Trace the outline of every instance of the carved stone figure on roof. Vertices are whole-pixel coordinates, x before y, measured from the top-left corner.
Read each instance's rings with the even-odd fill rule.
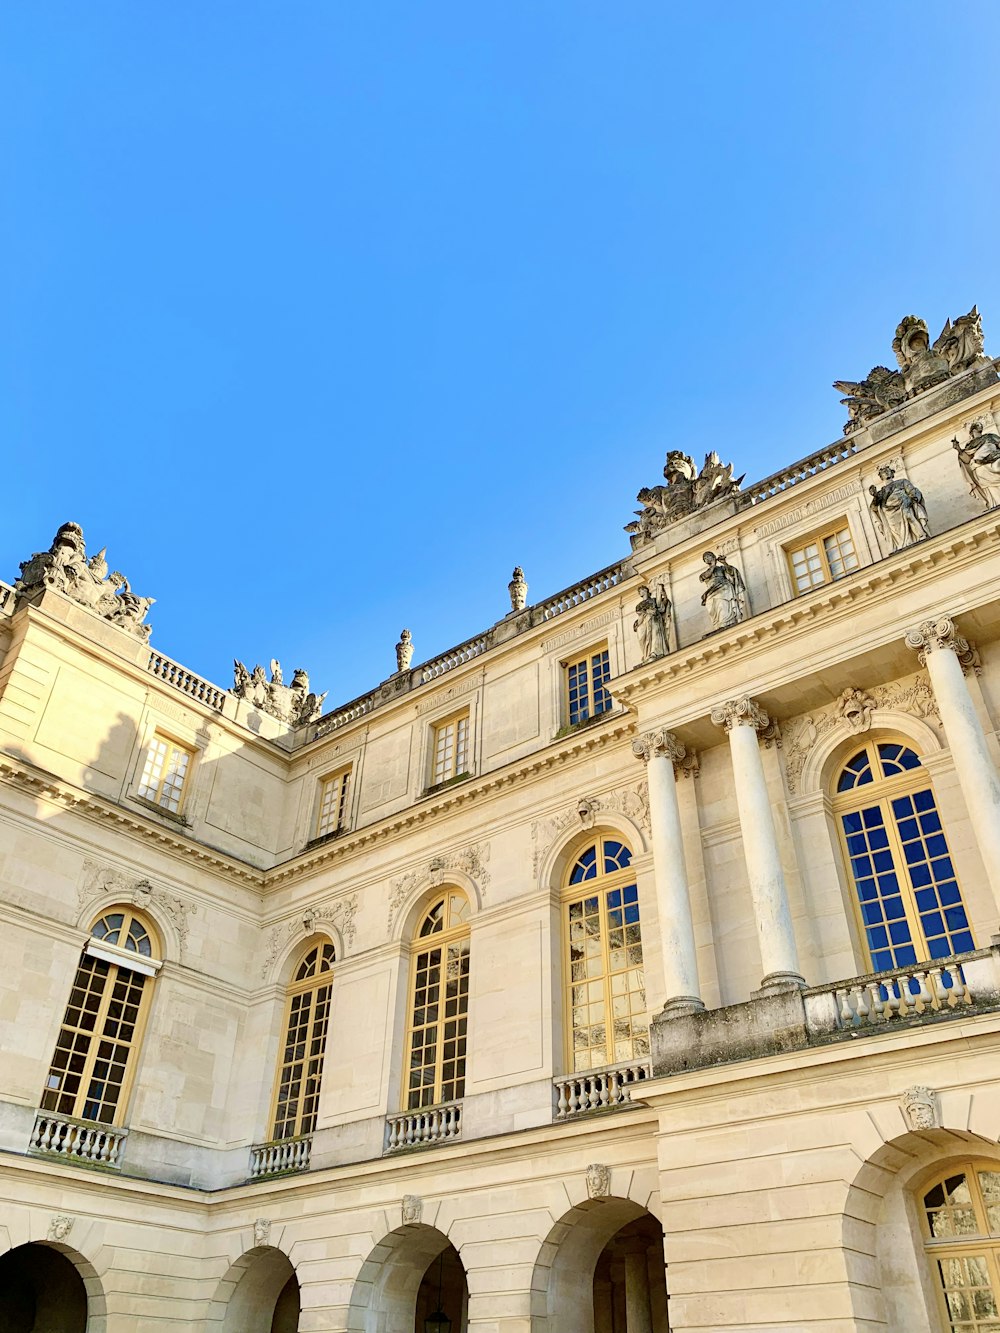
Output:
[[[512,611],[517,612],[524,610],[527,600],[528,584],[525,578],[523,568],[519,566],[514,568],[512,578],[508,585]]]
[[[143,640],[150,638],[151,626],[142,622],[156,599],[139,597],[133,593],[125,576],[116,571],[109,574],[104,548],[88,560],[82,529],[70,521],[61,525],[48,551],[33,554],[29,560],[20,564],[20,574],[14,589],[21,596],[29,598],[47,588],[58,590],[103,618]]]
[[[970,438],[965,445],[961,445],[957,437],[953,437],[952,443],[958,455],[959,464],[970,486],[970,492],[983,502],[986,510],[1000,504],[1000,436],[994,431],[986,431],[982,421],[974,420],[968,426]]]
[[[702,606],[707,606],[714,630],[729,628],[743,621],[747,614],[746,588],[740,572],[722,556],[708,550],[702,555],[706,568],[698,578],[707,585],[701,599]]]
[[[738,493],[743,477],[734,478],[732,464],[723,464],[716,451],[707,453],[700,473],[691,457],[678,450],[670,450],[663,470],[666,486],[643,487],[636,496],[643,508],[635,511],[637,519],[626,525],[625,531],[631,535],[633,548],[647,543],[672,522],[708,505],[716,500]]]
[[[397,672],[402,672],[408,670],[412,660],[414,648],[411,631],[405,627],[401,632],[400,638],[395,647],[397,662]]]
[[[672,647],[671,602],[662,579],[657,581],[654,588],[644,584],[640,586],[635,620],[633,626],[639,641],[642,663],[649,662],[670,652]]]
[[[878,530],[893,553],[930,535],[927,513],[922,494],[907,478],[896,477],[894,467],[884,464],[878,470],[878,475],[883,484],[879,487],[869,486],[870,500],[869,507]]]
[[[231,691],[236,697],[246,700],[265,713],[293,726],[301,726],[319,717],[326,692],[318,696],[310,691],[308,674],[302,669],[295,669],[291,685],[284,685],[281,665],[276,659],[272,659],[270,681],[267,677],[263,667],[257,664],[251,673],[239,659],[234,662],[234,685]]]
[[[899,368],[895,371],[883,366],[875,366],[863,382],[836,381],[833,387],[846,395],[841,401],[848,408],[848,420],[843,429],[845,434],[850,434],[923,392],[938,385],[978,364],[989,365],[991,360],[985,355],[981,317],[975,305],[971,311],[952,322],[949,317],[937,339],[931,345],[926,321],[909,314],[898,325],[892,345]]]

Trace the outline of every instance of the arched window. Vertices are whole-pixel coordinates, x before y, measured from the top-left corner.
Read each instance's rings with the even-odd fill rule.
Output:
[[[917,754],[901,742],[871,740],[845,763],[837,779],[835,804],[873,972],[883,971],[970,950],[975,947],[933,792]]]
[[[922,1194],[925,1251],[933,1268],[946,1328],[953,1333],[993,1333],[1000,1328],[1000,1168],[964,1163],[950,1168],[948,1174]]]
[[[407,1074],[406,1109],[412,1110],[457,1100],[464,1096],[466,1061],[470,959],[469,901],[459,890],[450,889],[434,902],[422,919],[411,947],[413,951]]]
[[[332,943],[322,943],[310,948],[299,964],[290,987],[286,1013],[285,1034],[275,1096],[272,1136],[275,1140],[313,1133],[316,1123],[331,1003],[332,979],[335,951]]]
[[[153,931],[143,918],[128,907],[110,909],[95,922],[78,967],[41,1100],[41,1110],[105,1124],[118,1124],[123,1116],[149,1006],[151,982],[160,965]]]
[[[574,1073],[645,1058],[650,1053],[637,888],[628,845],[612,837],[600,837],[582,850],[572,863],[562,897],[567,954],[565,970],[568,1035]]]

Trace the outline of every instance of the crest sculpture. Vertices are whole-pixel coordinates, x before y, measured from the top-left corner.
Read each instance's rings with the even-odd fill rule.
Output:
[[[132,593],[127,577],[116,571],[109,574],[104,548],[88,560],[82,529],[76,523],[68,522],[59,527],[49,551],[33,554],[29,560],[20,564],[20,576],[15,584],[15,592],[26,600],[48,588],[58,590],[104,619],[144,641],[149,639],[151,626],[142,622],[155,599],[139,597]]]
[[[985,355],[981,317],[976,306],[953,322],[948,318],[938,338],[931,345],[927,323],[915,316],[907,315],[898,325],[892,345],[899,369],[892,370],[884,366],[875,366],[863,382],[838,381],[832,386],[846,395],[841,401],[848,410],[848,419],[843,428],[845,435],[861,429],[876,418],[924,392],[978,365],[990,365],[990,358]]]
[[[704,463],[699,473],[692,458],[681,451],[672,450],[667,453],[663,474],[667,484],[641,489],[636,498],[644,508],[635,511],[638,518],[625,526],[625,531],[630,534],[633,550],[646,544],[670,524],[722,498],[738,494],[743,477],[733,478],[733,464],[723,464],[717,452],[711,451],[706,454]]]
[[[294,671],[291,685],[285,686],[280,662],[273,658],[270,663],[271,675],[270,681],[259,663],[250,673],[241,661],[234,660],[235,678],[231,693],[251,703],[260,710],[281,721],[294,726],[303,725],[319,717],[327,693],[318,696],[309,692],[309,676],[302,668]]]

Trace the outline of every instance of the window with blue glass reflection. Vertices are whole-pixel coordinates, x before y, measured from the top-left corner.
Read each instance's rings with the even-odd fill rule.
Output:
[[[845,762],[836,785],[842,831],[873,971],[882,971],[965,952],[975,947],[935,800],[915,751],[898,742],[871,742]],[[855,799],[849,795],[861,787]]]

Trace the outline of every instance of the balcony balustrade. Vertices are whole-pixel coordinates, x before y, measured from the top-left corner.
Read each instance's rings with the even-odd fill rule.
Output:
[[[81,1121],[52,1113],[38,1111],[29,1141],[30,1151],[78,1162],[115,1168],[120,1166],[128,1134],[128,1129],[87,1121]]]
[[[447,1105],[405,1112],[387,1117],[385,1148],[387,1154],[406,1148],[428,1145],[458,1138],[461,1133],[462,1103],[456,1102]]]
[[[312,1145],[312,1134],[252,1146],[250,1152],[249,1179],[254,1180],[282,1174],[304,1171],[309,1168]]]
[[[651,1077],[650,1062],[645,1060],[554,1079],[555,1120],[563,1121],[585,1113],[613,1108],[631,1101],[635,1085]]]

